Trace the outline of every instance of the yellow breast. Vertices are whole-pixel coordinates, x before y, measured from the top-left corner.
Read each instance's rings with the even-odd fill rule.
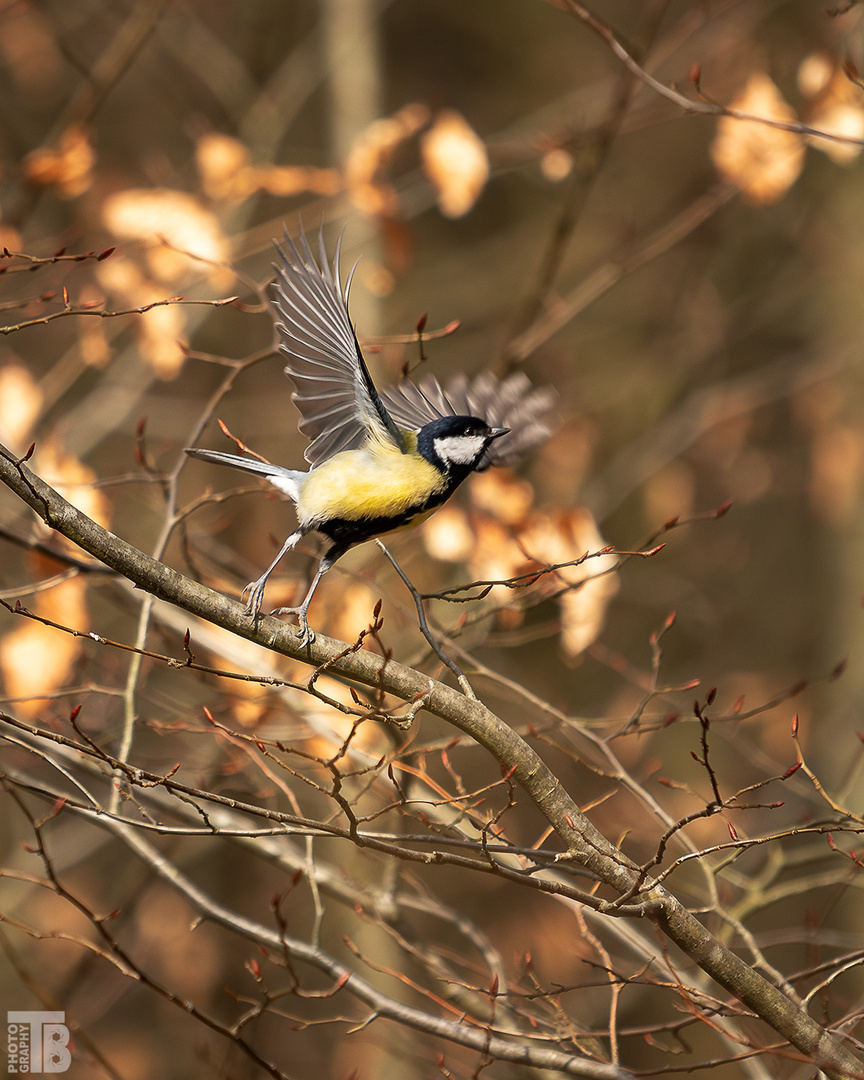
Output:
[[[445,490],[446,482],[441,472],[416,453],[403,454],[398,449],[377,444],[370,444],[360,449],[343,452],[335,455],[311,471],[303,482],[297,504],[297,511],[301,523],[339,518],[349,521],[367,518],[401,517],[415,508],[420,509],[431,498]]]

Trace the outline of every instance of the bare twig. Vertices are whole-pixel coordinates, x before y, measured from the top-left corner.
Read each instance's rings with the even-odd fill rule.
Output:
[[[121,317],[145,313],[157,307],[176,305],[198,305],[220,307],[234,303],[239,297],[233,296],[216,300],[197,300],[187,299],[181,296],[175,296],[164,300],[156,301],[134,308],[116,311],[109,311],[87,306],[66,306],[61,310],[40,317],[27,320],[12,325],[0,326],[0,333],[7,335],[29,327],[45,325],[58,319],[73,316],[94,316],[105,319]]]

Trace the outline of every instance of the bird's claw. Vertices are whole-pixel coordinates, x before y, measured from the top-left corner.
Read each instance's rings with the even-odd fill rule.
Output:
[[[298,619],[297,633],[300,639],[299,643],[301,647],[307,647],[315,642],[316,636],[309,626],[307,621],[305,607],[280,607],[268,613],[273,616],[290,615],[296,615]],[[249,593],[245,608],[245,613],[257,622],[260,615],[264,589],[260,580],[247,585],[243,590],[241,597]]]
[[[301,647],[307,647],[315,642],[316,636],[309,626],[304,609],[299,607],[280,607],[270,612],[272,616],[292,615],[296,615],[298,618],[297,632],[299,637],[299,643]]]
[[[256,624],[260,614],[263,595],[263,589],[258,582],[254,582],[247,585],[243,590],[241,594],[241,600],[248,592],[249,595],[245,605],[245,614],[253,619]]]

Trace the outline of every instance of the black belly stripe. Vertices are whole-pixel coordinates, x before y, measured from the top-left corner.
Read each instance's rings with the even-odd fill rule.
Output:
[[[357,518],[333,518],[323,521],[309,523],[309,529],[317,531],[326,536],[333,542],[342,545],[351,546],[380,535],[409,526],[415,519],[435,509],[448,499],[455,489],[455,485],[442,492],[438,492],[422,503],[411,508],[399,515],[387,515]]]

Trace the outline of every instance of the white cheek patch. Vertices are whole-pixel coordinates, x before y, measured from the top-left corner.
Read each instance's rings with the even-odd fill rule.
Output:
[[[482,453],[487,440],[481,435],[473,436],[450,436],[434,439],[433,443],[434,451],[443,462],[458,465],[468,465],[474,463]]]

